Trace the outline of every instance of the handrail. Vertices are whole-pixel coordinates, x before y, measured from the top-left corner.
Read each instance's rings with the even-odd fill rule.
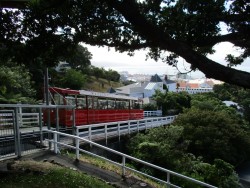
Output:
[[[19,122],[21,127],[25,125],[30,125],[34,124],[39,125],[39,113],[18,113],[19,117]],[[7,125],[6,122],[9,121],[10,121],[9,125],[13,125],[13,120],[14,116],[13,113],[11,113],[7,111],[5,111],[9,113],[4,113],[4,111],[0,111],[0,127],[1,125],[1,124],[6,125]]]
[[[128,169],[132,171],[136,172],[145,176],[150,177],[156,180],[166,184],[166,185],[174,187],[179,187],[170,183],[170,175],[173,175],[203,186],[211,188],[216,188],[216,187],[200,181],[181,174],[175,172],[161,167],[147,162],[134,157],[128,155],[109,148],[84,138],[77,136],[64,133],[56,131],[48,130],[43,130],[46,132],[53,133],[54,137],[53,141],[49,140],[50,143],[51,141],[54,145],[54,152],[58,154],[58,145],[62,145],[66,147],[75,149],[76,151],[76,158],[79,159],[79,151],[100,157],[101,156],[97,156],[99,155],[93,154],[80,148],[80,141],[83,141],[92,145],[110,152],[121,156],[122,158],[122,162],[121,164],[114,162],[113,163],[122,167],[122,174],[124,177],[125,173],[125,170]],[[167,173],[167,181],[162,180],[155,177],[149,176],[149,175],[126,166],[126,159],[130,159],[131,160],[148,166],[161,171]],[[63,143],[59,142],[58,139],[58,135],[69,137],[75,139],[76,144],[73,146]],[[105,160],[110,161],[110,160],[104,157],[101,157],[101,158]]]
[[[132,132],[138,132],[141,130],[143,130],[169,124],[173,122],[176,117],[177,116],[169,116],[165,117],[160,117],[148,118],[135,120],[123,121],[113,122],[94,124],[88,125],[76,126],[76,135],[82,137],[88,138],[89,140],[93,140],[92,137],[95,136],[99,138],[102,136],[106,138],[106,145],[107,143],[107,137],[111,135],[111,136],[115,135],[118,136],[119,140],[122,133],[126,133],[130,134]]]
[[[105,123],[101,123],[86,125],[80,125],[76,127],[76,128],[80,130],[81,129],[88,127],[93,127],[97,126],[99,127],[106,124],[113,125],[120,123],[120,124],[125,123],[132,122],[136,122],[140,121],[143,122],[155,120],[164,120],[164,119],[168,121],[172,121],[171,122],[178,116],[168,116],[164,117],[155,117],[143,119],[133,120],[125,121],[111,122]]]
[[[50,108],[60,108],[60,109],[62,108],[75,109],[76,107],[72,105],[44,105],[46,104],[39,105],[23,104],[0,104],[0,107],[13,108],[21,107],[22,108],[47,108],[45,109]]]
[[[156,110],[158,111],[143,111],[144,117],[158,116],[162,116],[162,111],[160,110]]]

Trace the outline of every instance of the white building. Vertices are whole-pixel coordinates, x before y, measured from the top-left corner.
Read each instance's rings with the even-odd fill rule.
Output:
[[[145,86],[143,93],[144,91],[144,97],[142,98],[147,98],[152,97],[155,93],[156,90],[161,90],[159,91],[163,92],[163,84],[162,82],[152,83],[154,82],[149,82],[146,87]]]
[[[177,91],[176,87],[177,89],[177,83],[175,81],[168,79],[168,76],[166,75],[163,80],[163,84],[165,84],[169,92],[176,92]]]
[[[189,93],[190,94],[213,92],[213,87],[216,83],[217,84],[216,80],[208,79],[185,80],[179,80],[178,82],[168,79],[168,76],[165,76],[162,80],[157,74],[153,76],[152,76],[150,80],[151,81],[147,81],[133,84],[122,87],[116,89],[116,94],[131,96],[141,98],[150,98],[154,95],[156,90],[161,90],[159,91],[164,92],[164,85],[165,85],[168,92],[179,92],[184,91]]]
[[[162,80],[157,74],[153,76],[152,76],[150,80],[151,81],[146,81],[132,84],[118,88],[115,89],[117,94],[122,95],[137,97],[143,99],[144,103],[144,104],[153,102],[149,99],[154,95],[156,90],[160,90],[161,92],[165,92],[163,85],[164,87],[164,83],[169,91],[176,92],[176,82],[166,79],[167,77],[166,78]]]
[[[204,93],[209,92],[213,92],[213,88],[214,82],[213,84],[212,80],[202,79],[197,79],[195,80],[179,80],[177,84],[177,92],[185,91],[189,93],[190,94]]]

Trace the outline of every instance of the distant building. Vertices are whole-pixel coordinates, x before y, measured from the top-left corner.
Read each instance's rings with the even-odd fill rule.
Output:
[[[109,89],[108,87],[107,93],[116,93],[116,90],[114,88],[110,87]]]
[[[238,110],[242,108],[238,105],[238,103],[231,101],[223,101],[224,104],[229,107],[236,107]]]
[[[71,69],[71,68],[70,64],[65,61],[63,62],[59,62],[57,66],[55,68],[56,71],[59,72],[64,72],[70,69]]]
[[[143,99],[144,103],[148,103],[153,101],[151,99],[155,92],[156,90],[160,90],[161,92],[165,92],[164,87],[166,87],[167,92],[178,92],[185,91],[191,94],[210,92],[213,92],[213,87],[215,84],[222,83],[212,79],[204,79],[188,80],[178,79],[178,81],[170,80],[166,74],[163,78],[161,78],[156,74],[152,76],[151,77],[149,81],[144,81],[117,88],[115,90],[117,94],[122,95],[131,96],[141,98]]]
[[[232,101],[223,101],[223,102],[226,106],[235,108],[238,114],[241,114],[239,115],[243,116],[243,111],[244,111],[242,107],[237,103]]]
[[[166,86],[168,91],[171,92],[176,92],[177,90],[176,91],[177,85],[176,81],[175,81],[168,79],[168,77],[166,74],[163,80],[163,84],[167,85]]]
[[[200,79],[196,80],[179,80],[177,84],[177,92],[185,91],[189,93],[190,94],[204,93],[209,92],[213,92],[213,86],[212,86],[206,82],[206,79]]]
[[[156,74],[152,76],[151,77],[150,82],[155,82],[153,83],[162,82],[162,79]]]
[[[151,76],[150,80],[136,83],[121,87],[115,89],[117,94],[122,95],[131,96],[135,97],[142,98],[144,102],[144,104],[153,102],[151,98],[155,93],[156,90],[160,90],[161,92],[165,92],[164,87],[165,84],[167,91],[172,92],[176,92],[176,82],[172,80],[169,80],[167,76],[164,77],[164,79],[162,79],[156,74],[152,76]]]
[[[148,98],[152,97],[155,93],[156,90],[164,91],[163,88],[163,82],[158,75],[155,75],[151,77],[150,81],[141,82],[132,84],[125,86],[117,88],[116,89],[116,93],[120,95],[124,95],[136,97],[140,98]],[[147,101],[146,99],[144,100]]]

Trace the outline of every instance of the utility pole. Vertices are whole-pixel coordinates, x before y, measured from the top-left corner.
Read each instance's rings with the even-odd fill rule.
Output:
[[[45,71],[45,83],[44,81],[45,87],[44,85],[45,89],[45,95],[46,105],[49,105],[49,83],[48,72],[48,68],[46,68]],[[45,111],[47,111],[47,127],[49,131],[51,129],[50,118],[50,108],[49,108]],[[51,139],[51,134],[49,133],[48,135],[48,139]],[[49,147],[51,150],[51,142],[49,142]]]
[[[45,71],[45,97],[46,105],[49,105],[49,83],[48,72],[48,68],[46,68]]]

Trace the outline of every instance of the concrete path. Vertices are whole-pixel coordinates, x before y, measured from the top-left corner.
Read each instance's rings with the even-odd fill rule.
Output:
[[[62,165],[69,168],[73,168],[80,171],[96,177],[101,179],[109,183],[115,187],[124,188],[130,187],[131,188],[140,188],[142,187],[147,188],[151,188],[153,187],[146,184],[146,183],[132,176],[123,178],[118,174],[114,172],[102,169],[88,163],[80,161],[77,161],[66,156],[63,156],[59,154],[57,155],[47,150],[43,150],[45,151],[40,151],[35,153],[24,156],[18,160],[27,160],[29,159],[37,161],[47,161]],[[3,171],[7,171],[7,163],[18,159],[10,159],[8,160],[0,161],[0,172]]]

